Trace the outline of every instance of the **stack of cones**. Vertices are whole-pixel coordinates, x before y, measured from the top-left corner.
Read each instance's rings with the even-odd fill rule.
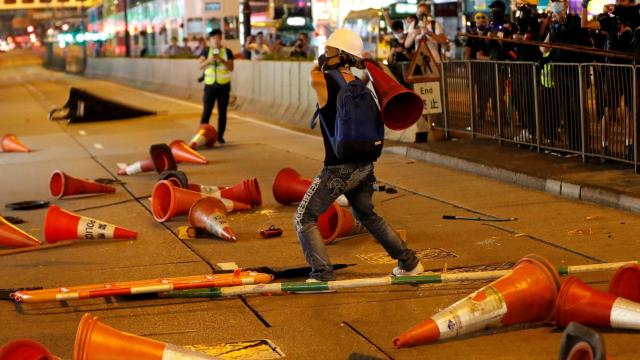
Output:
[[[156,183],[153,189],[152,194],[151,203],[152,213],[157,222],[162,222],[169,221],[172,217],[180,215],[186,215],[193,204],[202,198],[209,195],[198,192],[174,186],[170,181],[163,180]],[[228,212],[235,211],[243,211],[251,209],[252,206],[229,199],[221,198],[220,200],[224,205]]]
[[[11,134],[5,134],[0,140],[0,149],[3,152],[30,152],[31,150],[18,139],[15,135]]]

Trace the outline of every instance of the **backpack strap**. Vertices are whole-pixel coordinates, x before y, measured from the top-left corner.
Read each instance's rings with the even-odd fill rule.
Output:
[[[348,85],[346,81],[339,71],[335,69],[334,69],[327,72],[338,84],[340,87],[341,88],[345,87]]]
[[[310,123],[310,127],[311,129],[315,129],[317,121],[317,120],[319,117],[321,118],[320,108],[318,103],[316,103],[316,111],[315,111]]]

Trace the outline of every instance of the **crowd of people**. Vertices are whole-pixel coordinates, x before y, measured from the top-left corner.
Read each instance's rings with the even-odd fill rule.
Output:
[[[273,41],[269,41],[268,37],[261,31],[253,35],[248,36],[245,41],[243,48],[243,56],[245,59],[258,60],[269,58],[281,59],[285,58],[304,59],[311,60],[316,58],[316,53],[314,48],[310,42],[309,35],[305,32],[298,33],[296,39],[290,44],[286,44],[282,39],[280,35],[275,35]]]
[[[563,0],[551,1],[547,12],[539,13],[536,4],[530,0],[521,0],[512,22],[507,18],[505,2],[494,0],[489,6],[489,15],[477,13],[468,34],[482,36],[486,38],[468,37],[465,47],[464,58],[468,60],[483,60],[532,62],[539,65],[540,73],[538,80],[539,97],[545,106],[545,122],[540,130],[545,141],[552,145],[578,151],[582,149],[579,100],[580,78],[577,68],[562,64],[606,63],[611,64],[637,64],[640,57],[640,6],[632,0],[619,0],[613,5],[606,5],[600,14],[591,19],[587,9],[591,0],[582,0],[580,10],[570,8],[568,1]],[[622,124],[625,147],[624,153],[614,155],[632,158],[633,123],[631,118],[633,79],[631,67],[593,67],[585,83],[595,92],[595,110],[592,116],[601,128],[601,147],[603,155],[609,156],[609,129],[612,122]],[[529,100],[534,98],[534,80],[529,76],[522,76],[519,80],[519,88],[511,92],[522,130],[514,139],[527,142],[535,138],[536,133],[533,110],[524,108]],[[496,75],[492,68],[472,67],[472,82],[476,89],[486,87]],[[490,92],[476,90],[478,122],[485,121],[488,104],[492,96]],[[501,74],[506,80],[517,75],[512,68],[509,74]],[[539,44],[526,44],[534,40]],[[510,38],[517,42],[503,41]]]

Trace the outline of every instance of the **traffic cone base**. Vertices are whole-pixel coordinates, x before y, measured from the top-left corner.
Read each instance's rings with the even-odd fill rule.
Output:
[[[150,146],[149,151],[150,157],[155,171],[159,174],[165,171],[177,170],[177,165],[171,149],[167,144],[162,143],[160,144],[155,144]]]
[[[191,208],[189,212],[189,221],[192,226],[202,229],[218,237],[228,241],[237,241],[237,237],[227,221],[225,205],[218,199],[211,197],[206,197],[196,202]]]
[[[506,275],[457,302],[393,339],[393,345],[397,348],[419,345],[468,334],[479,330],[522,323],[548,321],[553,314],[554,305],[558,292],[559,275],[547,260],[539,256],[528,256],[517,262],[512,271]]]
[[[175,160],[179,163],[206,164],[210,163],[204,156],[193,149],[181,140],[175,140],[169,144],[173,156]]]
[[[329,244],[342,237],[353,235],[363,232],[363,227],[355,221],[355,219],[349,210],[341,207],[335,202],[324,212],[318,218],[317,226],[325,244]]]
[[[17,227],[6,220],[4,217],[0,216],[0,246],[13,247],[24,247],[37,246],[42,245],[40,241]]]
[[[303,177],[295,170],[290,168],[284,168],[278,172],[274,179],[272,186],[272,192],[275,199],[278,203],[285,205],[290,205],[301,201],[310,186],[312,182],[311,180]]]
[[[53,205],[48,209],[45,221],[45,238],[48,243],[54,243],[65,240],[78,240],[85,239],[89,240],[98,239],[137,239],[137,232],[133,231],[94,219],[78,215],[62,209],[55,205]]]
[[[625,298],[636,302],[640,302],[640,266],[637,264],[628,264],[623,266],[616,271],[611,279],[608,292],[616,296]]]
[[[30,152],[31,150],[18,139],[15,135],[11,134],[5,134],[0,141],[0,149],[4,152]]]
[[[30,339],[17,339],[11,341],[0,348],[0,360],[58,360],[58,358],[52,354],[48,349],[38,342]]]
[[[208,124],[202,124],[194,137],[190,140],[189,145],[190,147],[195,149],[197,147],[205,146],[210,148],[214,146],[217,140],[218,134],[216,129],[212,126]]]
[[[50,178],[49,185],[50,192],[53,197],[60,199],[63,197],[68,196],[88,194],[107,193],[111,193],[115,192],[115,188],[111,186],[101,184],[88,180],[77,179],[68,175],[61,171],[57,170],[52,173]]]

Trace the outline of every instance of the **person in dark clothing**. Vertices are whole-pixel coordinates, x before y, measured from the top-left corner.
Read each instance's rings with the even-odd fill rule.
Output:
[[[490,99],[495,95],[495,86],[490,86],[495,83],[495,68],[491,63],[471,62],[471,78],[473,86],[473,91],[476,95],[477,102],[476,109],[475,130],[481,132],[484,128]],[[486,40],[469,37],[465,46],[465,60],[490,60],[490,51],[489,44]],[[489,22],[486,14],[480,12],[474,15],[475,25],[468,30],[471,35],[487,36],[489,32]],[[492,88],[494,89],[493,91],[487,90]]]
[[[209,43],[210,47],[204,49],[200,55],[199,60],[200,69],[204,71],[204,87],[203,110],[201,118],[201,124],[208,124],[216,101],[218,101],[218,141],[221,145],[225,143],[224,135],[226,127],[227,118],[226,114],[230,96],[231,84],[231,73],[234,68],[234,56],[230,49],[226,48],[222,45],[222,32],[218,29],[214,29],[209,35]]]
[[[577,66],[565,66],[553,64],[569,63],[573,64],[585,62],[585,55],[575,52],[556,48],[552,49],[546,48],[543,53],[541,76],[541,82],[544,89],[543,98],[543,103],[547,103],[549,111],[543,117],[548,120],[546,129],[548,137],[554,141],[559,139],[557,131],[562,128],[566,136],[566,143],[570,150],[580,151],[582,142],[581,131],[579,102],[566,100],[571,99],[579,99],[580,94],[579,73]],[[580,26],[580,16],[568,13],[568,2],[564,0],[552,2],[553,13],[545,42],[573,45],[591,46],[588,31]]]
[[[489,5],[490,11],[489,35],[494,37],[511,39],[518,31],[517,25],[506,18],[506,6],[504,2],[500,0],[495,0]],[[503,43],[499,41],[490,41],[489,44],[491,60],[503,61],[508,60],[516,60],[516,57],[513,44],[509,43]]]
[[[632,101],[639,101],[633,98],[633,86],[632,81],[633,69],[626,67],[612,67],[604,69],[603,82],[606,89],[603,93],[606,111],[602,117],[602,153],[607,156],[612,155],[618,157],[623,157],[629,160],[633,159],[633,123],[631,116]],[[640,45],[640,5],[636,4],[634,0],[618,0],[610,13],[605,12],[597,16],[595,20],[588,21],[587,17],[589,0],[583,0],[582,21],[582,26],[592,30],[602,30],[608,33],[606,48],[609,50],[633,54]],[[624,155],[617,151],[610,151],[609,134],[610,121],[624,122],[624,134],[625,142]],[[632,60],[613,57],[608,57],[607,62],[613,64],[633,64]]]
[[[364,158],[357,161],[340,159],[334,152],[326,131],[332,131],[335,127],[339,86],[332,76],[322,71],[330,68],[338,70],[348,84],[356,78],[351,72],[351,67],[362,62],[363,44],[359,35],[347,29],[338,29],[327,39],[324,58],[322,66],[315,66],[311,72],[311,84],[316,93],[321,119],[324,123],[321,129],[325,151],[324,167],[318,176],[313,181],[298,208],[293,220],[298,237],[305,257],[312,270],[308,282],[327,281],[334,280],[335,276],[321,235],[317,226],[318,217],[342,194],[346,196],[356,218],[375,238],[384,248],[390,256],[398,261],[398,265],[393,270],[393,275],[416,275],[423,272],[424,268],[415,254],[398,236],[396,232],[378,215],[374,212],[372,203],[373,185],[375,181],[373,159]]]

